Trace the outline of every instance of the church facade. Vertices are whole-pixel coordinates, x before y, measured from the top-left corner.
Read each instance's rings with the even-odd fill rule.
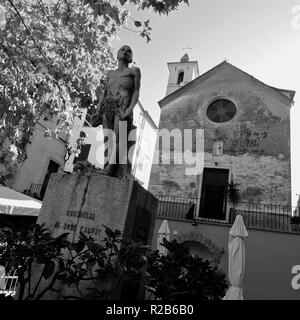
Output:
[[[149,190],[160,198],[152,245],[163,254],[167,253],[165,248],[161,244],[163,238],[181,243],[188,248],[189,252],[213,263],[228,276],[229,255],[228,250],[229,232],[237,214],[241,214],[249,234],[245,241],[246,260],[243,284],[243,295],[245,300],[299,300],[299,293],[293,285],[295,281],[294,266],[299,264],[299,239],[300,235],[299,208],[293,210],[291,205],[290,109],[293,104],[294,91],[275,88],[264,83],[229,63],[225,61],[200,76],[197,62],[190,61],[186,54],[177,62],[169,62],[169,78],[165,97],[160,101],[161,115],[155,154],[150,177]]]
[[[159,129],[168,131],[171,142],[169,145],[162,142],[163,138],[159,136],[156,149],[159,161],[153,164],[150,178],[149,191],[162,197],[166,195],[193,199],[197,198],[194,217],[208,217],[213,214],[216,219],[226,220],[228,187],[233,185],[240,195],[239,201],[244,203],[287,206],[291,205],[291,166],[290,143],[290,109],[293,103],[294,91],[271,87],[229,63],[225,61],[200,76],[197,61],[190,61],[186,53],[180,61],[168,63],[169,77],[166,95],[159,103],[161,110]],[[191,165],[181,153],[188,151],[198,162],[198,168],[191,173],[187,173],[187,168]],[[163,159],[166,154],[171,156],[169,163]],[[192,131],[192,135],[183,134],[188,130]]]

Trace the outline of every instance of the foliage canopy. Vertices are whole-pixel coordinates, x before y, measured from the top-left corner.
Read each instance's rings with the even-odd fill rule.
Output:
[[[119,0],[114,1],[100,0],[3,0],[0,5],[0,183],[4,184],[15,174],[18,164],[26,159],[26,147],[36,123],[43,120],[50,120],[55,121],[55,130],[46,130],[46,135],[58,137],[58,133],[62,130],[70,131],[75,117],[79,115],[79,108],[93,108],[97,103],[103,83],[106,71],[115,67],[116,62],[112,48],[111,41],[122,27],[126,28],[131,23],[138,33],[149,42],[151,28],[148,20],[143,22],[134,20],[131,16],[133,6],[139,10],[151,9],[160,14],[168,14],[172,11],[177,9],[181,3],[188,3],[187,0]]]

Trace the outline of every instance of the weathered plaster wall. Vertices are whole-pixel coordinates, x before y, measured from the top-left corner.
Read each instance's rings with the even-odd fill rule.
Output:
[[[198,83],[197,80],[190,84],[186,90],[179,90],[168,97],[163,102],[160,124],[160,129],[165,128],[169,130],[177,128],[182,131],[189,128],[204,128],[204,152],[205,166],[228,168],[233,177],[234,181],[241,183],[240,187],[243,195],[243,201],[283,204],[290,205],[291,191],[290,162],[290,109],[287,99],[272,89],[256,81],[252,77],[245,74],[228,64],[224,64],[216,73]],[[198,194],[197,177],[182,177],[182,168],[175,169],[173,165],[157,165],[153,164],[149,190],[169,194],[183,195]],[[217,124],[210,121],[206,116],[206,109],[215,98],[229,98],[237,105],[237,114],[231,121],[223,124]],[[212,151],[213,143],[217,140],[222,140],[224,144],[222,156],[213,156]],[[193,139],[193,151],[203,149],[203,146],[196,145],[195,139]]]
[[[215,167],[228,168],[232,174],[234,181],[240,182],[241,197],[242,195],[241,201],[246,202],[289,205],[290,197],[290,172],[289,168],[290,164],[289,160],[283,159],[279,156],[269,156],[252,154],[246,153],[235,156],[226,154],[222,156],[214,156],[210,153],[205,153],[205,167],[213,166],[213,164],[218,163]]]
[[[62,142],[52,137],[51,139],[44,137],[45,128],[38,124],[37,124],[30,144],[27,147],[27,158],[21,166],[17,175],[14,182],[13,189],[23,192],[26,189],[30,188],[31,183],[38,184],[42,184],[46,175],[48,167],[50,160],[54,161],[62,166],[64,164],[65,148],[65,144]]]
[[[198,197],[197,190],[198,183],[198,179],[197,175],[186,175],[185,170],[186,166],[183,164],[172,164],[168,165],[153,165],[152,168],[150,184],[149,188],[151,187],[150,191],[155,194],[159,195],[182,196],[196,198]]]

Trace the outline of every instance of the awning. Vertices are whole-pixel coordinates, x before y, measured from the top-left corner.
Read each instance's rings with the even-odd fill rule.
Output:
[[[11,189],[0,184],[0,214],[14,215],[27,216],[38,216],[42,205],[42,202],[31,197]]]

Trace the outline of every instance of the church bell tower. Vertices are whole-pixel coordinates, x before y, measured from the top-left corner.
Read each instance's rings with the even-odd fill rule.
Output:
[[[167,87],[166,96],[177,90],[199,76],[198,62],[196,61],[189,61],[189,57],[187,53],[185,53],[181,58],[179,62],[170,62],[168,63],[169,73],[169,77]]]

